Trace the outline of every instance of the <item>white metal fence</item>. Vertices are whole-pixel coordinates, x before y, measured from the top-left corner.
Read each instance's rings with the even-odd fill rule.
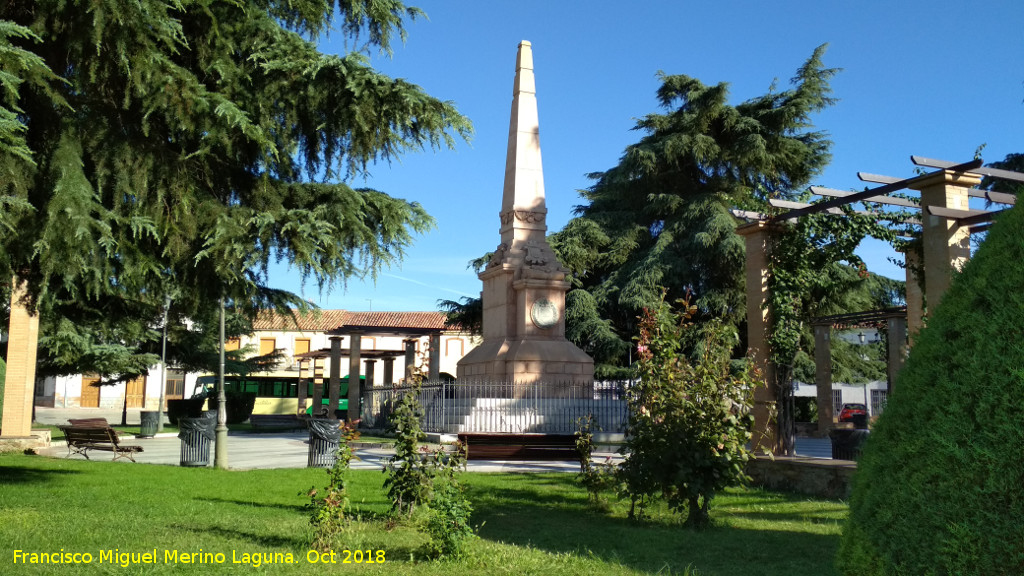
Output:
[[[364,391],[361,427],[385,429],[390,417],[401,396],[409,392],[416,393],[423,410],[422,426],[424,431],[442,433],[475,432],[517,432],[570,433],[575,432],[577,419],[591,414],[604,432],[622,432],[627,420],[625,393],[629,385],[629,381],[600,382],[584,385],[577,383],[523,383],[503,381],[429,382],[416,386],[375,387]]]

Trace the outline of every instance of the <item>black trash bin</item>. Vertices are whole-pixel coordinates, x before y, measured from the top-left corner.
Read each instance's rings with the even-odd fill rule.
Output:
[[[869,435],[869,430],[865,429],[834,429],[829,432],[832,446],[832,458],[842,460],[856,460],[859,458],[863,444]]]
[[[158,430],[160,419],[162,415],[160,412],[154,411],[141,411],[140,416],[141,421],[140,428],[139,437],[149,438],[155,436]]]
[[[335,464],[341,436],[340,421],[332,419],[311,419],[307,421],[309,432],[309,442],[308,467],[323,468],[331,468]]]
[[[180,465],[184,467],[202,467],[210,465],[210,446],[215,437],[216,419],[206,418],[180,418],[179,423],[179,432],[178,436],[181,440]]]

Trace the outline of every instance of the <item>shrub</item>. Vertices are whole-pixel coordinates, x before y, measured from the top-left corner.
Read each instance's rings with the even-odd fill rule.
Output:
[[[345,530],[350,521],[348,514],[349,501],[347,483],[350,462],[355,457],[351,443],[359,438],[359,433],[356,429],[356,423],[341,423],[341,437],[334,465],[328,470],[329,482],[321,494],[314,486],[305,494],[311,499],[307,507],[311,511],[309,523],[312,529],[310,548],[324,552],[332,549],[336,537]]]
[[[638,373],[641,381],[631,388],[628,398],[630,412],[624,452],[627,456],[619,469],[632,503],[629,515],[636,516],[650,498],[662,496],[673,511],[688,510],[687,525],[701,528],[709,522],[709,505],[718,490],[745,481],[745,465],[752,455],[747,446],[751,439],[753,392],[758,379],[749,362],[737,372],[732,371],[727,351],[732,348],[720,323],[707,323],[697,330],[688,320],[697,309],[684,302],[682,314],[675,313],[662,301],[656,309],[645,309],[640,321]],[[692,362],[681,354],[681,342],[700,339],[696,359]]]
[[[577,475],[577,480],[587,489],[590,502],[600,508],[607,507],[607,502],[601,493],[614,487],[616,483],[616,467],[611,463],[594,464],[592,458],[594,447],[593,437],[595,430],[600,431],[600,427],[592,414],[577,419],[576,444],[580,465],[580,471]]]
[[[861,456],[851,498],[851,513],[839,554],[839,568],[845,574],[1024,574],[1024,491],[1024,467],[1021,463],[1021,448],[1024,444],[1024,327],[1020,319],[1024,316],[1024,213],[1019,206],[1002,215],[975,256],[955,279],[919,337]]]
[[[389,459],[384,468],[386,476],[384,486],[391,501],[391,515],[410,517],[417,506],[429,501],[435,469],[431,464],[429,454],[421,448],[420,443],[427,438],[420,425],[422,410],[414,390],[404,394],[392,414],[389,429],[395,436],[395,455]]]
[[[477,536],[471,526],[470,519],[473,508],[455,472],[465,467],[466,457],[464,446],[457,443],[454,451],[449,453],[440,448],[434,452],[432,462],[434,468],[437,472],[433,495],[430,501],[430,512],[424,529],[430,539],[426,546],[427,555],[436,558],[444,557],[457,558],[464,555],[466,544]]]

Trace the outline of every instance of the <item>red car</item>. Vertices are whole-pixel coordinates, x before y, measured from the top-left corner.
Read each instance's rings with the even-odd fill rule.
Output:
[[[859,419],[866,419],[868,415],[866,406],[863,404],[852,403],[848,404],[844,404],[838,418],[839,422],[853,422]]]

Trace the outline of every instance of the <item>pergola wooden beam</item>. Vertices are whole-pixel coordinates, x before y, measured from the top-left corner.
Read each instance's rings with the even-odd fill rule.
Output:
[[[905,207],[920,208],[919,204],[912,200],[904,198],[883,196],[864,198],[861,202],[869,202],[881,204]],[[856,193],[817,186],[811,186],[810,191],[816,195],[839,198],[846,198]]]
[[[819,212],[842,205],[860,201],[877,196],[883,196],[904,189],[917,182],[933,177],[934,173],[903,180],[860,192],[856,192],[844,197],[830,199],[776,216],[770,219],[769,223],[777,222]],[[945,170],[949,172],[976,172],[983,162],[979,159],[968,162],[951,166]]]
[[[772,206],[789,209],[799,209],[809,207],[815,205],[806,203],[779,199],[770,199],[769,202]],[[889,214],[882,212],[854,211],[855,214],[862,215],[873,216],[880,220],[894,220],[897,216],[894,214]],[[824,212],[835,215],[843,215],[844,213],[840,208],[830,208]],[[920,225],[920,220],[911,218],[902,221],[902,223]],[[915,208],[919,207],[914,205]]]
[[[978,174],[1019,182],[1024,182],[1024,174],[1018,172],[986,167],[980,166],[970,171]],[[925,167],[955,170],[956,164],[952,162],[911,155],[911,161],[916,165]]]
[[[989,201],[1009,205],[1015,205],[1016,195],[975,188],[968,188],[968,195],[977,198],[984,198]],[[899,181],[899,178],[862,172],[857,172],[858,178],[867,182],[888,184]]]
[[[1000,211],[968,210],[961,210],[932,206],[927,207],[930,214],[955,220],[958,226],[971,226],[991,222]]]

